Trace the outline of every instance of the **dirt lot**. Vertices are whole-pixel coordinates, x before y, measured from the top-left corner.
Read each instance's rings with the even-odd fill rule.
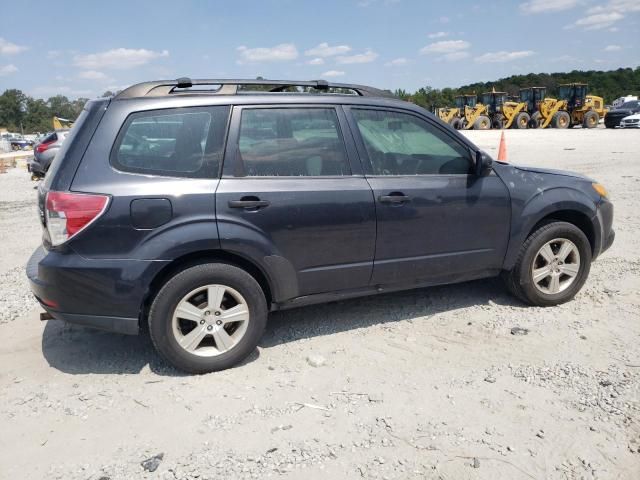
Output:
[[[200,377],[185,377],[158,361],[146,336],[128,337],[38,321],[39,310],[28,294],[22,267],[40,239],[32,185],[25,170],[0,175],[0,339],[0,478],[122,479],[245,478],[321,479],[348,478],[409,479],[638,479],[640,475],[640,131],[579,130],[511,131],[506,133],[510,161],[579,171],[598,179],[609,188],[616,207],[617,242],[595,263],[586,286],[572,303],[549,309],[525,307],[507,295],[498,279],[380,296],[274,314],[259,349],[241,367]],[[500,132],[468,132],[475,143],[496,154]],[[512,327],[528,329],[527,335],[512,335]],[[163,459],[140,464],[160,453]]]

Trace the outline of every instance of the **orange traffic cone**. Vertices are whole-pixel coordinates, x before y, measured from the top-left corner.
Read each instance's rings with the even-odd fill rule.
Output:
[[[507,156],[506,143],[505,141],[504,130],[501,135],[498,154],[498,161],[502,161],[506,162],[507,160]]]

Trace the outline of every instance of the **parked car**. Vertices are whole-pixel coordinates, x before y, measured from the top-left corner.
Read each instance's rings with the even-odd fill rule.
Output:
[[[68,130],[59,130],[50,134],[34,146],[34,156],[30,163],[28,163],[28,168],[34,177],[44,177],[50,167],[51,163],[63,144],[70,131]]]
[[[495,162],[472,142],[422,108],[374,88],[347,84],[252,80],[177,80],[137,84],[110,98],[89,101],[37,190],[44,245],[35,251],[26,268],[32,291],[47,313],[42,316],[133,335],[146,323],[156,350],[172,365],[187,372],[200,373],[229,368],[255,350],[271,311],[386,292],[492,277],[502,275],[509,290],[524,303],[548,307],[571,300],[586,282],[592,261],[613,244],[613,207],[603,186],[579,174]],[[292,87],[303,87],[305,93],[282,93]],[[250,91],[255,85],[266,91]]]
[[[12,150],[16,151],[19,150],[24,150],[29,149],[33,146],[33,142],[30,141],[20,136],[15,136],[8,139],[11,146]]]
[[[638,114],[631,115],[624,118],[622,120],[620,123],[620,127],[623,128],[640,128],[640,113],[636,113]]]
[[[640,113],[640,100],[632,100],[627,102],[626,102],[621,106],[612,110],[608,111],[605,116],[604,123],[607,128],[614,128],[619,126],[622,119],[631,115],[635,113]]]

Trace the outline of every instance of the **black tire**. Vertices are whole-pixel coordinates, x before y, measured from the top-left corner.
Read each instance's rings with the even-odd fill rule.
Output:
[[[529,127],[530,129],[534,129],[539,128],[542,122],[541,117],[541,115],[539,111],[537,111],[533,113],[529,122]]]
[[[569,301],[577,294],[584,284],[589,274],[592,256],[591,247],[588,239],[580,229],[571,223],[558,221],[554,221],[539,226],[527,239],[522,246],[513,269],[504,275],[505,282],[510,292],[522,301],[531,305],[544,307],[557,305]],[[577,247],[580,257],[580,265],[578,273],[573,281],[566,289],[555,294],[542,293],[533,283],[532,272],[534,265],[534,260],[542,246],[555,239],[566,239],[570,241]]]
[[[461,122],[460,118],[454,117],[449,121],[450,126],[457,130],[459,130],[461,127]]]
[[[517,129],[527,129],[530,121],[531,121],[531,118],[527,112],[519,112],[512,124],[512,128]]]
[[[571,118],[568,112],[564,111],[559,111],[554,115],[551,123],[554,128],[565,129],[570,128],[571,124]]]
[[[218,263],[210,263],[195,266],[182,271],[167,281],[153,300],[149,313],[149,330],[152,342],[160,356],[176,368],[188,373],[200,374],[227,369],[237,364],[254,351],[265,329],[268,313],[265,295],[257,281],[245,271],[233,265]],[[173,332],[172,321],[174,312],[182,298],[195,289],[212,284],[229,286],[241,294],[247,304],[249,312],[249,319],[246,331],[236,344],[228,350],[215,356],[199,356],[187,351],[180,346]]]
[[[591,129],[597,127],[599,123],[599,116],[597,112],[593,111],[589,111],[584,114],[583,121],[583,128],[587,128]]]
[[[502,129],[504,126],[504,121],[502,117],[498,117],[493,119],[491,127],[493,128],[491,129]]]
[[[480,115],[475,121],[473,125],[473,129],[476,130],[487,130],[491,128],[491,121],[489,117],[484,115]]]

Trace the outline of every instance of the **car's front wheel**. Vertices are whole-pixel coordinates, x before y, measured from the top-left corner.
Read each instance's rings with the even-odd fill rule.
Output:
[[[568,222],[555,221],[540,226],[529,236],[522,246],[516,264],[512,270],[506,274],[506,284],[511,292],[526,303],[538,306],[553,306],[569,301],[577,294],[584,284],[589,274],[592,255],[589,240],[579,228]]]
[[[149,329],[152,341],[159,354],[175,367],[189,373],[206,373],[225,369],[233,366],[249,355],[256,347],[263,333],[266,324],[268,311],[264,294],[258,282],[244,270],[229,264],[211,263],[191,267],[175,275],[159,291],[152,304],[149,314]]]

